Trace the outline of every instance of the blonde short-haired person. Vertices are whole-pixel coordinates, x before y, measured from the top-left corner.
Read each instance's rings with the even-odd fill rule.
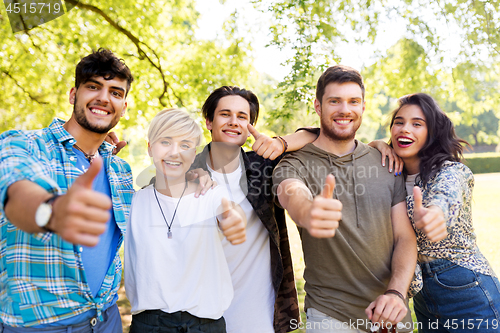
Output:
[[[200,144],[202,132],[197,123],[184,111],[171,109],[159,112],[152,121],[148,134],[148,153],[152,157],[156,172],[155,182],[134,194],[125,243],[125,284],[127,296],[132,306],[132,323],[130,332],[178,332],[182,328],[191,332],[225,332],[225,322],[222,316],[232,300],[233,290],[231,279],[221,241],[225,237],[233,244],[239,244],[245,241],[246,218],[240,207],[224,198],[229,197],[224,187],[215,187],[199,198],[195,198],[196,184],[187,182],[185,176],[196,156],[196,147]]]

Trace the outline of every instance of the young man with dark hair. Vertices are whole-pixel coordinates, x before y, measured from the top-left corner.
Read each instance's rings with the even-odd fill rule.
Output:
[[[0,135],[0,319],[0,331],[9,332],[122,332],[120,315],[116,304],[122,269],[118,251],[122,241],[133,191],[131,170],[128,164],[112,154],[113,146],[104,141],[108,131],[114,127],[125,113],[127,106],[126,97],[133,79],[129,68],[109,50],[101,49],[83,58],[77,66],[75,85],[69,92],[69,102],[75,106],[69,121],[54,119],[50,126],[41,130],[29,131],[11,130]]]
[[[213,122],[215,111],[218,105],[220,99],[227,96],[239,96],[246,100],[249,105],[250,117],[249,121],[252,125],[256,123],[259,113],[259,102],[257,96],[251,91],[234,86],[223,86],[213,91],[206,100],[202,108],[202,114],[205,119],[211,122]]]
[[[322,120],[318,138],[312,143],[284,157],[274,171],[273,180],[277,197],[282,207],[286,209],[299,228],[306,266],[304,274],[306,296],[305,305],[308,320],[306,328],[308,333],[325,332],[368,332],[371,328],[371,322],[389,323],[389,327],[401,322],[405,324],[398,332],[413,331],[405,297],[416,265],[416,238],[406,213],[405,186],[402,177],[394,177],[380,164],[381,156],[377,150],[354,139],[360,125],[365,107],[362,76],[354,69],[344,66],[334,66],[326,70],[318,81],[316,99],[313,106]]]
[[[224,249],[233,282],[234,298],[229,308],[224,314],[228,333],[255,333],[286,332],[292,330],[291,324],[299,319],[299,310],[287,233],[284,211],[273,204],[271,177],[273,169],[279,160],[274,158],[283,153],[289,144],[288,150],[294,150],[313,140],[314,136],[304,131],[282,138],[271,139],[258,133],[252,126],[258,120],[259,104],[257,97],[251,91],[232,86],[223,86],[212,92],[203,105],[202,112],[206,120],[207,129],[211,131],[212,141],[196,159],[192,167],[207,168],[219,186],[226,186],[231,196],[230,200],[239,204],[245,212],[247,219],[247,239],[245,243],[234,246],[223,240]],[[243,152],[242,147],[251,133],[257,139],[253,147],[256,152]]]
[[[316,100],[321,101],[324,94],[325,90],[329,83],[333,83],[334,82],[340,84],[347,83],[351,82],[357,84],[361,90],[361,94],[362,100],[364,100],[365,94],[365,88],[362,76],[359,72],[349,67],[341,65],[330,67],[322,74],[318,80],[316,90]]]

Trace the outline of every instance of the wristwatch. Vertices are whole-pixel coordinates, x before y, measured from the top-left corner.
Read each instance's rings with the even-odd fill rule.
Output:
[[[37,209],[35,215],[35,220],[37,225],[42,228],[48,231],[52,231],[46,227],[52,215],[52,210],[55,199],[60,196],[56,194],[44,202],[40,204],[40,205]]]

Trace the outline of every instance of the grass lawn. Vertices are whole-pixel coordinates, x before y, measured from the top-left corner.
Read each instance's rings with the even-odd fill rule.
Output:
[[[496,273],[500,273],[500,244],[496,238],[500,233],[500,216],[495,209],[496,205],[500,205],[500,173],[494,173],[492,174],[481,174],[475,175],[475,183],[473,207],[474,224],[479,246],[483,254],[486,256]],[[304,283],[303,277],[304,263],[300,241],[297,229],[292,221],[288,220],[288,227],[294,266],[296,282],[299,295],[299,299],[301,311],[303,308],[305,294],[303,289]],[[128,327],[130,324],[130,307],[125,295],[123,288],[119,292],[120,298],[118,302],[122,316],[122,320],[124,327],[124,332],[128,332]],[[303,311],[301,313],[303,322],[305,322],[305,315]],[[298,330],[294,332],[306,332]]]

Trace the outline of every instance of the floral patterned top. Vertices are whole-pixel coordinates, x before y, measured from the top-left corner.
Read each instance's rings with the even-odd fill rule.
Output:
[[[406,199],[408,214],[416,233],[418,250],[419,254],[438,259],[446,259],[460,266],[485,275],[495,275],[487,260],[480,251],[476,243],[476,237],[472,223],[472,216],[471,205],[474,180],[471,170],[462,163],[446,161],[438,172],[427,183],[424,188],[422,181],[418,178],[415,185],[421,187],[423,199],[423,207],[434,205],[440,207],[444,213],[448,234],[446,238],[438,242],[431,242],[421,230],[415,227],[414,214],[414,203],[413,194],[409,193]],[[410,288],[410,295],[415,295],[422,287],[421,271],[417,267],[416,276]]]

